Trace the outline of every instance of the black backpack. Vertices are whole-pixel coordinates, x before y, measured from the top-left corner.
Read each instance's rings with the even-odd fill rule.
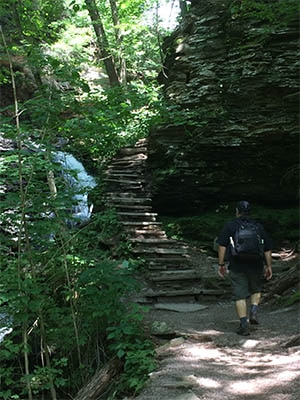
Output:
[[[251,220],[236,220],[237,226],[233,237],[230,237],[231,251],[232,256],[241,261],[257,261],[263,259],[264,253],[264,241],[260,234],[260,230],[258,225],[255,221]]]

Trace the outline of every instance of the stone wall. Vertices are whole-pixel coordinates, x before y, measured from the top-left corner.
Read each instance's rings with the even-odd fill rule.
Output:
[[[164,85],[165,97],[178,108],[184,124],[172,123],[172,114],[168,115],[171,122],[153,130],[149,138],[149,152],[148,169],[151,179],[155,207],[163,214],[174,214],[191,213],[242,198],[246,198],[257,203],[276,206],[285,206],[296,203],[298,196],[298,123],[299,99],[298,95],[299,77],[299,28],[299,12],[279,12],[274,8],[274,2],[264,2],[266,8],[259,12],[252,8],[244,9],[242,5],[251,1],[242,2],[227,0],[193,0],[190,11],[173,35],[165,40],[165,66],[159,78]],[[289,5],[294,4],[297,11],[297,3],[292,0]]]

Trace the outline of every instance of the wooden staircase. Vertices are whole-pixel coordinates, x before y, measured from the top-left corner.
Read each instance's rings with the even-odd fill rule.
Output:
[[[157,219],[157,214],[152,210],[151,201],[151,195],[145,185],[145,162],[147,158],[147,144],[145,139],[138,141],[135,146],[123,148],[111,162],[106,171],[105,185],[106,189],[106,199],[110,206],[115,208],[128,238],[132,245],[132,251],[133,257],[144,259],[144,277],[145,287],[140,294],[149,301],[170,299],[177,300],[193,297],[204,292],[200,274],[192,265],[189,248],[186,244],[168,238],[160,223]]]

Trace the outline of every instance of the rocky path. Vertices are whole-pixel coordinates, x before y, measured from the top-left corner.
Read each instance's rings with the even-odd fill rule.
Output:
[[[137,258],[143,259],[144,280],[145,286],[137,301],[150,303],[150,310],[146,317],[146,322],[150,335],[156,343],[156,350],[158,365],[157,370],[151,374],[147,385],[139,395],[123,400],[287,400],[298,400],[300,391],[299,381],[300,375],[299,310],[299,303],[289,307],[284,307],[270,303],[263,303],[261,307],[261,324],[251,328],[251,335],[247,337],[238,336],[235,332],[239,322],[235,314],[234,306],[230,300],[230,292],[228,279],[222,282],[218,281],[214,267],[216,260],[201,256],[185,244],[167,238],[156,213],[152,210],[150,193],[145,182],[145,162],[147,158],[147,150],[146,141],[141,140],[135,146],[122,149],[108,167],[106,180],[107,188],[106,196],[108,204],[115,208],[132,247],[132,254]],[[282,270],[282,264],[274,262],[274,272]]]
[[[261,324],[255,327],[251,326],[251,335],[247,337],[241,337],[235,333],[238,323],[232,302],[228,301],[201,304],[198,311],[192,304],[181,304],[181,311],[160,310],[159,305],[153,306],[147,318],[157,343],[157,350],[158,368],[151,376],[146,387],[138,396],[134,397],[135,400],[272,400],[298,400],[300,391],[300,351],[299,340],[293,343],[293,339],[299,332],[299,304],[288,307],[280,307],[263,303],[260,310]]]

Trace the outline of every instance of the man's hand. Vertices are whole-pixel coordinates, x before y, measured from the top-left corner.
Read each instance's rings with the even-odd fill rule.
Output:
[[[219,265],[218,270],[218,275],[223,278],[224,278],[227,273],[227,269],[225,265],[221,266],[223,265]]]
[[[272,252],[273,251],[269,250],[265,252],[264,251],[266,266],[265,265],[264,275],[266,280],[269,281],[272,277]]]
[[[264,275],[266,280],[268,281],[269,280],[272,278],[272,267],[270,266],[266,266],[265,269]]]

